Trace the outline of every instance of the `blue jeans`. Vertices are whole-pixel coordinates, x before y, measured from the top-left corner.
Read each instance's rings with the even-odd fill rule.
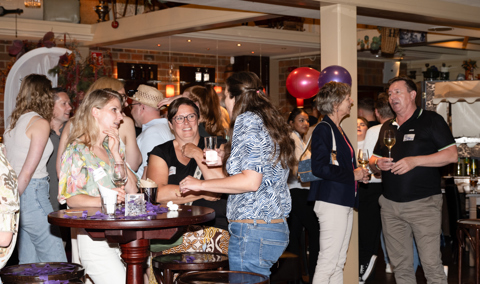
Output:
[[[43,178],[32,179],[23,193],[20,197],[20,224],[18,240],[19,264],[43,262],[65,262],[67,261],[65,252],[60,234],[59,228],[48,223],[47,215],[53,211],[49,198],[49,186],[48,177]]]
[[[229,228],[230,236],[228,253],[230,270],[235,271],[242,271],[258,273],[267,276],[271,275],[270,269],[277,261],[284,251],[288,244],[289,240],[289,230],[286,220],[282,223],[268,224],[252,224],[233,222],[229,224]]]

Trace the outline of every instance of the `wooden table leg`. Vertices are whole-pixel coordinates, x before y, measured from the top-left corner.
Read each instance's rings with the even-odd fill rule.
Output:
[[[122,259],[126,262],[127,266],[127,284],[143,284],[144,282],[143,273],[144,275],[144,266],[148,258],[149,254],[150,243],[148,239],[140,239],[133,241],[120,245],[122,253],[121,255]]]

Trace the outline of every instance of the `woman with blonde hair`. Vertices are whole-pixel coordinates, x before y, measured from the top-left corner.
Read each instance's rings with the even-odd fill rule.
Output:
[[[16,99],[16,105],[10,117],[10,123],[4,135],[7,157],[18,176],[18,192],[20,196],[20,223],[18,243],[19,257],[20,264],[42,262],[67,262],[62,240],[60,236],[59,228],[48,223],[47,216],[54,210],[49,200],[49,190],[48,173],[46,167],[48,159],[53,151],[53,145],[49,138],[50,130],[50,121],[53,111],[53,94],[50,80],[45,75],[31,74],[23,78],[19,93]]]
[[[126,185],[118,188],[113,184],[111,177],[113,171],[112,167],[116,163],[125,163],[125,152],[120,146],[119,129],[123,116],[121,112],[123,103],[123,99],[120,94],[110,89],[94,90],[84,99],[72,121],[72,128],[68,137],[66,149],[62,157],[59,186],[60,196],[60,203],[66,203],[70,208],[87,207],[101,207],[101,199],[99,191],[99,186],[107,187],[118,192],[117,203],[123,202],[127,193],[137,193],[137,179],[132,170],[128,168],[128,179]],[[118,248],[104,240],[94,240],[90,238],[84,229],[78,229],[77,239],[79,256],[82,264],[90,278],[97,284],[108,283],[125,283],[126,274],[125,267],[120,258]]]
[[[135,129],[133,120],[129,117],[125,116],[119,130],[121,147],[125,147],[126,160],[132,169],[136,171],[142,162],[142,157],[136,141]],[[84,99],[85,101],[91,92],[100,89],[111,89],[117,91],[122,97],[125,105],[126,103],[126,95],[123,83],[116,79],[108,77],[101,77],[92,84],[88,90]],[[70,120],[65,126],[60,140],[56,165],[58,173],[60,170],[61,156],[64,151],[67,144],[66,141],[71,129]]]

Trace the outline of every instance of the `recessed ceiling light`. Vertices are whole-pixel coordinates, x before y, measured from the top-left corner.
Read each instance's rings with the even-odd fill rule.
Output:
[[[236,45],[239,47],[242,45],[239,43]]]
[[[251,54],[254,54],[256,52],[252,51],[251,50]]]
[[[188,39],[187,42],[189,42],[189,43],[193,41],[190,39]]]
[[[211,50],[209,49],[211,48],[206,48],[207,51]]]
[[[161,44],[157,44],[157,47],[161,47]]]
[[[437,27],[433,27],[428,29],[428,31],[435,32],[442,32],[454,30],[453,29],[452,27],[443,26],[439,26]]]

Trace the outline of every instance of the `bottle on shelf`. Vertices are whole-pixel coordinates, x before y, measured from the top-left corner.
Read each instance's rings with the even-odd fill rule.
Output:
[[[471,161],[470,172],[471,170],[471,175],[476,176],[478,176],[477,161],[476,159],[472,158]]]
[[[465,174],[466,176],[470,176],[471,172],[471,168],[470,159],[471,158],[467,157],[465,159]]]

